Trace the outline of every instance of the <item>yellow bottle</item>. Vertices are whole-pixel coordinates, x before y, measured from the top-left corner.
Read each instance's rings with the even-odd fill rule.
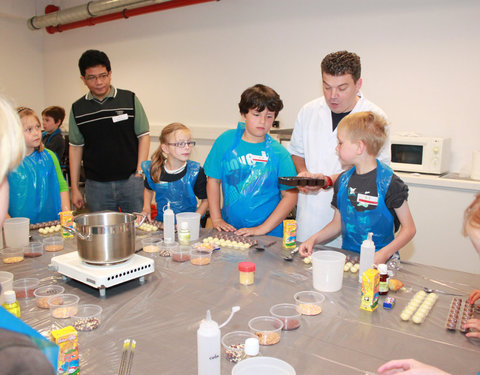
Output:
[[[21,315],[20,310],[20,306],[17,300],[16,299],[16,295],[14,291],[13,290],[9,290],[4,292],[4,297],[5,301],[3,305],[2,306],[8,311],[15,316],[19,318],[20,318]]]

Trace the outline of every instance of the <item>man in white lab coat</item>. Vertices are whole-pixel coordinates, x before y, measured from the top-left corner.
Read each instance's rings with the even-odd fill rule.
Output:
[[[327,186],[322,189],[315,187],[307,187],[299,188],[300,192],[297,205],[297,240],[303,242],[331,221],[334,212],[331,206],[333,189],[327,189],[332,186],[338,176],[347,166],[342,166],[336,153],[337,139],[337,133],[336,128],[341,119],[350,113],[365,111],[373,111],[387,118],[383,110],[363,97],[360,91],[362,85],[360,57],[354,53],[344,51],[332,52],[324,58],[321,64],[324,96],[316,99],[304,105],[298,114],[288,149],[292,156],[298,175],[320,178],[326,178]],[[379,160],[389,165],[390,159],[390,140],[389,137],[379,155]],[[342,243],[337,239],[329,245],[340,247]]]

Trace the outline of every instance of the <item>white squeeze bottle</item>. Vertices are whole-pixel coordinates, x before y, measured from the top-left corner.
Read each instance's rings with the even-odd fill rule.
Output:
[[[360,259],[359,278],[359,282],[362,282],[362,276],[365,271],[373,266],[374,262],[375,249],[375,245],[372,239],[374,233],[370,232],[367,239],[362,242],[360,253]]]
[[[197,331],[197,351],[198,371],[198,375],[220,375],[220,334],[220,328],[227,324],[231,319],[235,312],[239,311],[240,307],[238,306],[234,306],[228,319],[220,326],[216,322],[212,320],[210,310],[207,310],[206,317],[205,319],[201,321],[200,325]]]
[[[166,206],[165,205],[163,209],[164,241],[166,243],[171,243],[175,241],[175,219],[173,210],[170,207],[170,202],[168,202]]]

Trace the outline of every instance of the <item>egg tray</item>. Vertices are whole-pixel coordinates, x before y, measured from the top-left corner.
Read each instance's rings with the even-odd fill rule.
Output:
[[[278,180],[279,183],[284,185],[291,186],[316,186],[323,187],[325,184],[325,179],[306,177],[279,177]]]
[[[56,220],[52,221],[44,222],[40,223],[30,224],[30,230],[37,230],[41,228],[46,228],[58,225],[60,225],[60,221],[59,220]]]
[[[457,323],[459,315],[462,305],[462,299],[458,297],[453,297],[451,303],[449,312],[445,326],[447,330],[455,331],[457,328]],[[464,327],[467,320],[473,318],[474,312],[474,305],[469,303],[466,299],[463,304],[462,316],[458,330],[463,333],[468,333],[469,329]]]
[[[214,234],[207,238],[207,242],[212,242],[223,247],[237,247],[234,245],[239,244],[244,246],[244,247],[248,246],[249,247],[256,246],[259,242],[256,240],[247,238],[247,237],[236,235],[230,232],[219,232]]]

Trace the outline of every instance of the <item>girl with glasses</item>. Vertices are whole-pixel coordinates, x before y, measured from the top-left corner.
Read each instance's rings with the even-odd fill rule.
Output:
[[[142,169],[145,175],[144,203],[143,212],[148,218],[163,222],[163,208],[169,201],[171,208],[175,214],[183,212],[197,212],[204,216],[208,206],[206,187],[206,177],[203,169],[200,164],[189,159],[195,143],[191,138],[191,133],[187,126],[180,123],[173,123],[168,125],[163,129],[159,138],[160,144],[152,156],[151,160],[142,162]],[[151,218],[151,204],[154,193],[158,213],[155,218]],[[200,202],[198,206],[197,197]]]

